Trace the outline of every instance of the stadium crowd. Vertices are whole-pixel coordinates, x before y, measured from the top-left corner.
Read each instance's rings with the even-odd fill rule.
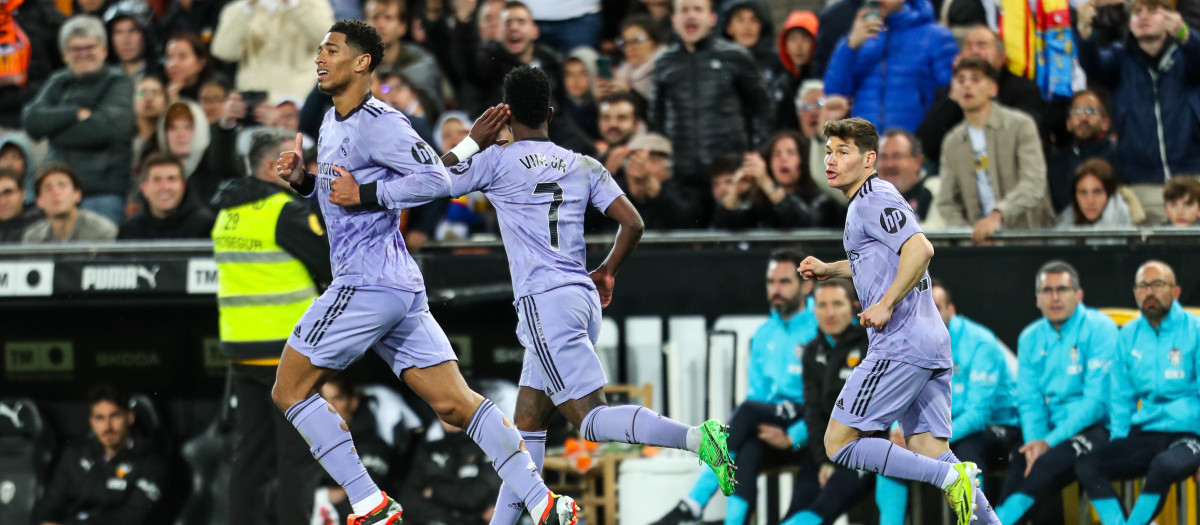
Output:
[[[557,108],[550,132],[555,142],[602,161],[644,216],[649,229],[841,228],[847,199],[824,183],[822,122],[850,115],[869,119],[886,137],[877,161],[880,177],[897,185],[928,229],[969,226],[980,243],[1000,228],[1017,229],[1193,225],[1200,221],[1200,163],[1187,153],[1199,146],[1200,41],[1190,38],[1190,24],[1200,24],[1200,13],[1166,0],[1051,2],[1037,10],[968,0],[838,0],[819,11],[785,11],[762,0],[517,1],[439,0],[153,0],[5,2],[0,102],[0,240],[12,242],[206,237],[217,206],[211,201],[221,182],[250,174],[249,149],[253,130],[267,126],[302,133],[309,160],[331,100],[315,88],[314,50],[334,19],[360,18],[375,26],[385,41],[384,63],[375,73],[373,95],[404,113],[421,136],[441,154],[459,142],[483,109],[499,101],[502,75],[519,64],[535,64],[551,74]],[[485,196],[470,195],[412,209],[403,225],[408,246],[416,252],[427,241],[498,233]],[[593,219],[590,232],[612,226]]]

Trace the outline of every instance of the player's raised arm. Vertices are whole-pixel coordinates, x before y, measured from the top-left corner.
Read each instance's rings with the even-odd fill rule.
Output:
[[[830,263],[825,263],[812,256],[810,256],[803,260],[797,270],[805,280],[825,280],[833,278],[852,278],[848,259]]]
[[[616,220],[620,224],[613,247],[603,263],[590,274],[600,296],[602,307],[606,307],[611,301],[613,288],[615,284],[615,276],[619,268],[632,252],[642,237],[645,228],[642,218],[628,198],[623,195],[612,202],[604,212],[607,216]]]
[[[474,123],[467,137],[440,158],[445,167],[452,167],[468,159],[478,152],[500,142],[499,135],[509,124],[511,112],[507,104],[499,104],[487,109]]]
[[[934,249],[922,232],[917,232],[910,237],[903,244],[900,250],[898,267],[896,277],[879,302],[863,311],[859,316],[863,325],[870,328],[882,329],[890,319],[892,311],[900,302],[922,279],[934,254]]]

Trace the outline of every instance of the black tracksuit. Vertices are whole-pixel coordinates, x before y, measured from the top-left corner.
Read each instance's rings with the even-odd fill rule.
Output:
[[[51,522],[67,525],[87,523],[133,525],[149,523],[157,504],[163,500],[163,492],[166,488],[166,459],[148,441],[136,439],[110,459],[105,459],[105,450],[95,436],[89,435],[84,441],[68,446],[59,460],[49,486],[38,507],[36,523]]]

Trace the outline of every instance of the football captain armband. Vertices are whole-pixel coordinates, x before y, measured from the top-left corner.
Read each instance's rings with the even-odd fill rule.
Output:
[[[479,146],[475,140],[468,135],[457,145],[451,149],[450,153],[454,154],[459,162],[465,161],[480,151]]]

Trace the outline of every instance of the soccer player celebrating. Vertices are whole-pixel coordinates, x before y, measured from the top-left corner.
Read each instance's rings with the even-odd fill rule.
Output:
[[[553,114],[549,77],[540,69],[523,65],[510,71],[503,80],[504,103],[481,116],[469,137],[441,158],[450,167],[452,196],[483,190],[497,211],[510,267],[519,322],[517,336],[526,349],[517,403],[516,422],[535,461],[543,460],[546,430],[556,408],[590,441],[617,441],[691,450],[714,470],[723,493],[732,494],[735,485],[733,464],[727,452],[725,427],[713,419],[698,427],[688,427],[637,405],[608,407],[602,388],[608,382],[593,348],[599,334],[602,307],[610,302],[616,273],[639,241],[644,228],[642,219],[599,161],[554,145],[548,138],[548,127]],[[614,246],[606,260],[590,274],[585,269],[584,214],[589,203],[620,223]],[[519,517],[522,499],[519,488],[504,480],[491,522],[495,525],[512,525]],[[357,193],[392,208],[405,204],[404,179],[363,185]],[[493,146],[481,152],[473,137],[486,135],[490,144],[497,119],[507,120],[515,142],[505,147]],[[476,133],[477,128],[487,128],[488,133]]]
[[[346,169],[355,170],[363,182],[406,181],[394,188],[408,200],[429,201],[424,195],[448,192],[450,179],[431,148],[419,139],[405,116],[370,96],[369,76],[382,59],[383,45],[377,31],[359,20],[335,23],[319,47],[316,61],[318,89],[333,96],[334,106],[324,117],[318,147],[319,174],[303,171],[299,135],[295,151],[282,153],[277,162],[277,173],[303,195],[319,203],[329,231],[334,282],[304,313],[284,348],[272,396],[277,405],[308,442],[314,456],[346,492],[355,513],[348,518],[349,525],[400,524],[402,507],[377,488],[359,459],[345,422],[318,393],[323,382],[362,356],[370,347],[448,423],[464,429],[491,459],[502,479],[518,494],[537,524],[573,524],[577,522],[575,502],[546,488],[518,433],[491,402],[469,389],[459,371],[449,341],[428,310],[423,280],[399,233],[400,211],[358,202],[358,185]],[[250,250],[244,256],[264,261]]]
[[[849,468],[864,470],[892,477],[926,482],[942,487],[957,516],[957,525],[966,525],[979,518],[981,525],[1000,524],[977,484],[978,467],[970,462],[960,463],[947,446],[951,431],[951,394],[952,360],[949,336],[931,296],[927,268],[934,250],[920,229],[917,218],[893,185],[876,177],[878,131],[864,119],[850,118],[825,124],[823,136],[828,137],[825,160],[828,185],[841,190],[850,200],[843,244],[849,259],[829,264],[809,256],[798,269],[806,279],[852,278],[863,305],[870,305],[858,316],[869,334],[868,356],[850,374],[834,407],[824,438],[827,455],[835,462]],[[899,421],[904,433],[908,450],[899,449],[887,439],[870,436],[885,431],[893,421]]]

